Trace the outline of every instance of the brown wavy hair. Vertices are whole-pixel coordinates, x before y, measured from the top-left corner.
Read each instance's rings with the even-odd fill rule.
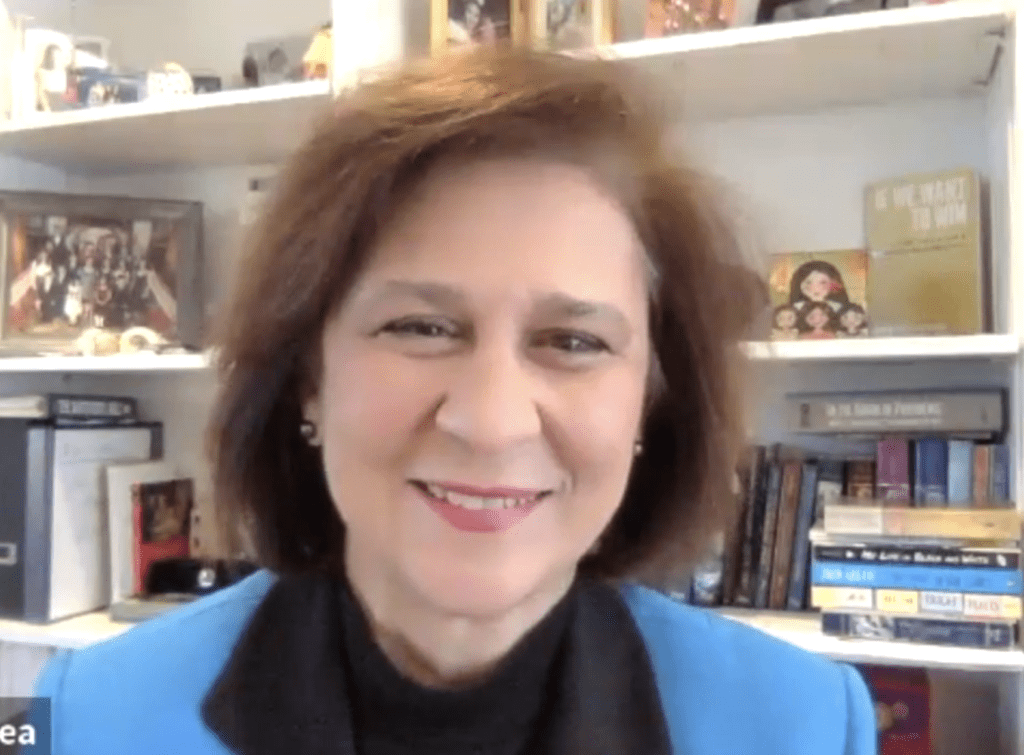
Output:
[[[492,158],[537,157],[583,166],[622,203],[635,225],[652,267],[650,314],[654,361],[642,437],[645,451],[636,459],[622,504],[594,550],[580,564],[581,572],[604,578],[655,578],[701,555],[710,534],[732,522],[736,508],[731,487],[743,434],[741,365],[737,345],[754,315],[766,305],[766,288],[747,266],[714,182],[680,161],[667,144],[665,126],[644,83],[617,64],[521,50],[483,49],[416,63],[386,72],[343,95],[284,168],[243,255],[238,276],[215,339],[221,381],[208,434],[216,504],[232,528],[241,523],[260,564],[279,571],[337,570],[345,531],[329,495],[319,455],[300,435],[302,401],[316,388],[320,369],[320,338],[324,324],[357,278],[384,226],[424,177],[455,162]]]

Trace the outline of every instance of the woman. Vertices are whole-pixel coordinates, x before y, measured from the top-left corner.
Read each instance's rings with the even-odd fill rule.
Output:
[[[271,753],[772,753],[859,755],[874,752],[874,719],[867,690],[855,672],[635,584],[638,577],[664,578],[699,556],[709,537],[732,519],[730,485],[742,433],[734,344],[763,300],[698,175],[672,165],[658,122],[633,98],[638,88],[608,64],[518,52],[480,51],[405,69],[374,81],[346,98],[286,168],[257,232],[220,336],[223,381],[211,429],[216,492],[247,530],[265,569],[238,584],[106,643],[54,661],[39,688],[54,700],[55,752],[88,755],[113,752]]]

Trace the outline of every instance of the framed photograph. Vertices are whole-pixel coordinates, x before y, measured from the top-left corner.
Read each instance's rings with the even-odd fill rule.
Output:
[[[203,312],[202,293],[202,204],[195,202],[41,193],[0,192],[0,261],[3,316],[0,322],[0,352],[82,354],[82,336],[98,332],[112,336],[121,351],[137,351],[153,345],[202,349]]]
[[[431,53],[437,53],[450,48],[476,44],[518,43],[524,41],[526,21],[523,5],[527,0],[431,0]]]
[[[542,49],[565,50],[590,48],[610,44],[614,41],[614,22],[615,0],[531,0],[529,15],[532,44]]]

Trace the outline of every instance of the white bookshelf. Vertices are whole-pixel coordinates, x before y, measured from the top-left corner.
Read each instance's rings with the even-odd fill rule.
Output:
[[[743,345],[768,391],[938,388],[995,384],[1009,390],[1014,490],[1019,498],[1022,485],[1021,335],[1024,331],[1024,245],[1019,138],[1024,72],[1015,0],[961,0],[947,4],[622,43],[598,51],[657,78],[669,94],[668,105],[680,116],[679,143],[702,166],[726,180],[749,210],[749,234],[767,249],[835,249],[862,246],[862,190],[873,179],[912,172],[971,165],[990,181],[994,333],[946,338],[887,338]],[[172,103],[113,106],[0,126],[0,166],[6,188],[199,199],[205,204],[209,289],[214,299],[230,279],[238,237],[238,217],[247,180],[291,153],[316,116],[329,108],[333,93],[324,81],[200,96]],[[336,83],[347,84],[366,69],[426,48],[425,4],[414,0],[296,0],[285,5],[267,0],[163,0],[129,4],[107,0],[78,0],[73,19],[64,0],[8,0],[29,7],[40,20],[79,26],[69,30],[109,36],[124,63],[143,67],[172,60],[233,75],[246,42],[334,18]],[[814,616],[724,609],[724,614],[798,646],[839,660],[928,667],[951,685],[951,705],[942,712],[949,726],[936,750],[1024,755],[1024,653],[843,640],[822,636]],[[165,420],[169,453],[183,453],[186,467],[202,478],[201,437],[213,381],[208,354],[126,357],[0,359],[0,395],[42,386],[137,394],[148,415]],[[80,648],[128,629],[96,614],[44,626],[0,621],[0,642]],[[990,685],[999,703],[981,712],[955,700],[977,684]],[[978,716],[999,734],[999,746],[989,750],[962,736]],[[635,30],[642,26],[642,0],[621,0],[620,26]],[[769,394],[761,428],[768,438],[786,441]],[[173,30],[183,18],[195,32],[186,38]]]

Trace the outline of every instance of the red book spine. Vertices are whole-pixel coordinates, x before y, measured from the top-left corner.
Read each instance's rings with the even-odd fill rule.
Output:
[[[911,498],[909,441],[904,438],[885,438],[878,441],[876,461],[877,465],[876,497],[887,502],[909,502]]]

